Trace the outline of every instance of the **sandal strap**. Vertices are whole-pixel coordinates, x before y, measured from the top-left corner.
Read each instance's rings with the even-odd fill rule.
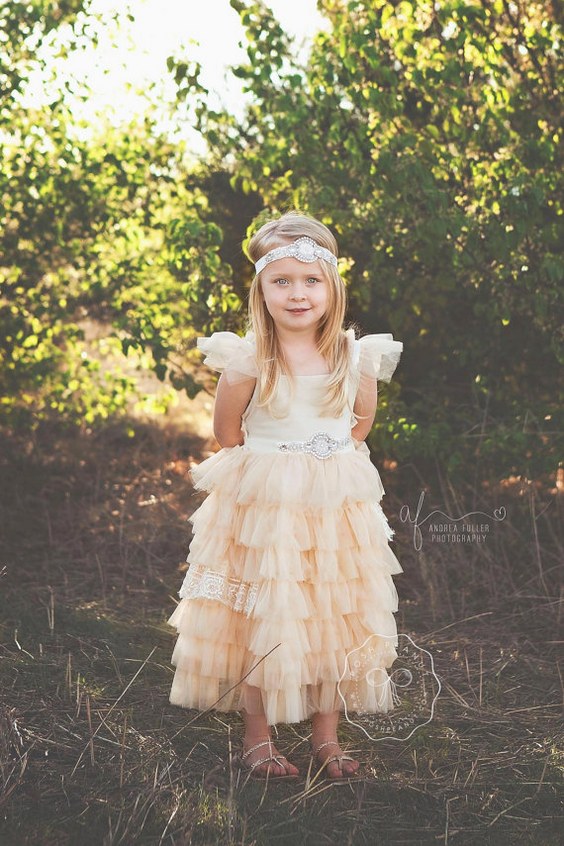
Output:
[[[323,742],[314,749],[313,753],[316,758],[318,754],[321,749],[327,746],[332,744],[335,745],[339,745],[339,741],[334,741],[331,740]]]
[[[267,745],[272,746],[272,740],[268,740],[264,741],[253,746],[245,752],[240,755],[241,759],[244,760],[250,753],[263,746]]]
[[[337,754],[333,756],[328,758],[323,762],[323,766],[326,766],[332,762],[337,761],[340,769],[342,769],[342,760],[348,760],[356,763],[356,759],[346,754]],[[316,759],[317,758],[319,751],[323,748],[330,745],[335,745],[340,746],[339,742],[330,740],[323,742],[317,746],[313,753]]]
[[[245,759],[250,753],[264,746],[268,745],[272,750],[272,740],[270,739],[259,743],[253,746],[245,752],[240,754],[240,759],[251,772],[256,767],[262,764],[273,761],[285,769],[285,765],[282,759],[285,759],[285,756],[279,754],[275,755],[270,755],[259,759],[251,764],[246,764]]]
[[[281,759],[285,759],[285,756],[278,754],[276,755],[271,755],[263,758],[257,761],[252,764],[248,765],[251,770],[260,764],[270,761],[274,761],[283,767],[285,766]],[[244,760],[250,753],[263,746],[268,745],[272,748],[272,740],[267,740],[255,745],[245,752],[240,755],[241,760]]]
[[[249,765],[249,769],[252,770],[256,767],[260,765],[268,762],[273,761],[285,769],[285,765],[282,760],[283,756],[279,756],[273,755],[275,756],[270,756],[260,759],[253,763]]]

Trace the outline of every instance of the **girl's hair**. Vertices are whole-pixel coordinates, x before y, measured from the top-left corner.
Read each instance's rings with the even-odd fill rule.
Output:
[[[328,308],[318,327],[316,340],[318,349],[327,362],[330,372],[327,395],[322,410],[322,416],[340,416],[348,402],[346,385],[349,368],[349,349],[343,326],[346,307],[346,290],[337,268],[320,259],[323,276],[329,285]],[[249,295],[249,316],[251,328],[255,335],[257,358],[259,365],[259,387],[258,404],[266,406],[274,416],[272,404],[281,374],[291,377],[278,337],[273,319],[267,309],[260,284],[261,272],[253,278]],[[337,242],[329,229],[316,219],[295,211],[288,211],[279,218],[266,222],[251,238],[247,247],[248,256],[254,264],[273,248],[287,244],[302,236],[308,236],[338,256]]]

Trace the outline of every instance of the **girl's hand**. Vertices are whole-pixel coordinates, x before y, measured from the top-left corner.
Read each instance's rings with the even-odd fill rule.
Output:
[[[216,439],[222,448],[231,447],[244,444],[244,436],[241,428],[242,424],[242,416],[250,402],[256,382],[255,378],[243,379],[231,385],[222,373],[218,383],[214,410],[213,429]]]

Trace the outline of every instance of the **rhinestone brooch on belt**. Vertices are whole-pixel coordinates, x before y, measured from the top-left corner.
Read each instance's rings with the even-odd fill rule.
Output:
[[[325,459],[329,457],[337,451],[349,445],[352,441],[350,437],[336,439],[323,432],[314,434],[308,441],[295,441],[278,443],[278,449],[283,452],[304,452],[313,454],[317,459]]]

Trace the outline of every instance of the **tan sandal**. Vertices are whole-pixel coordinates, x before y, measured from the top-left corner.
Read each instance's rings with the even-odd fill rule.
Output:
[[[288,760],[282,755],[272,755],[259,759],[251,764],[247,763],[245,759],[249,754],[262,746],[268,745],[272,750],[272,740],[267,740],[253,746],[245,752],[239,752],[235,759],[236,765],[242,770],[247,770],[252,778],[281,780],[286,779],[297,779],[299,775],[285,772],[283,775],[275,775],[268,769],[266,774],[254,773],[255,768],[260,765],[268,762],[273,761],[285,768],[284,760]]]
[[[315,749],[311,746],[313,759],[316,764],[320,766],[319,773],[332,762],[336,760],[342,773],[342,760],[348,760],[356,763],[358,761],[347,754],[337,754],[327,758],[324,762],[319,761],[318,756],[319,751],[326,746],[331,745],[335,745],[340,746],[339,742],[330,740],[320,743]],[[348,780],[357,780],[362,778],[357,771],[349,774],[343,774],[339,776],[330,776],[327,772],[327,778],[335,781]]]

